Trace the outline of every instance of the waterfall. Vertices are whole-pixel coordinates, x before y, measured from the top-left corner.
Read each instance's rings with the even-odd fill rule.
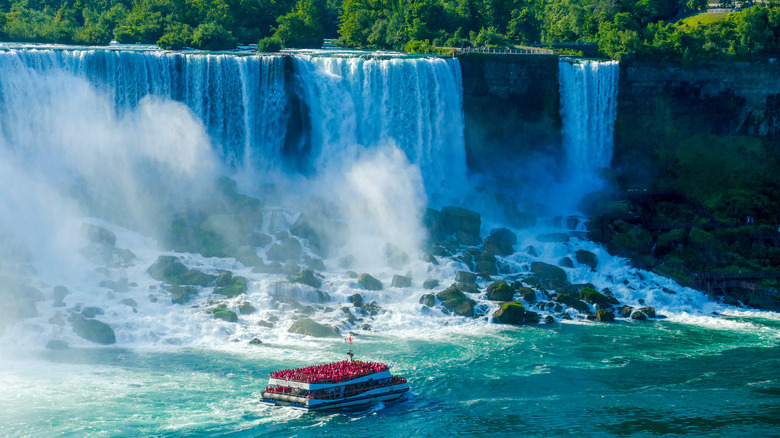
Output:
[[[619,65],[616,61],[603,62],[593,61],[576,61],[560,60],[559,65],[559,84],[562,120],[563,124],[563,144],[567,168],[567,179],[573,182],[572,186],[591,191],[598,189],[600,171],[609,166],[612,158],[614,121],[616,114]]]
[[[68,75],[86,80],[112,101],[117,115],[137,107],[147,95],[183,102],[204,125],[211,141],[225,165],[258,173],[281,168],[282,154],[293,154],[295,160],[309,162],[309,172],[351,161],[365,149],[391,144],[401,149],[412,164],[420,167],[426,188],[431,194],[450,193],[465,181],[466,171],[460,66],[456,59],[413,58],[338,57],[306,54],[293,56],[296,67],[295,87],[290,87],[285,72],[285,56],[251,56],[188,54],[156,51],[90,50],[15,50],[0,53],[0,74],[5,94],[18,92],[20,87],[12,88],[13,77],[36,75]],[[304,112],[301,126],[290,126],[290,99],[299,96]],[[288,144],[295,137],[306,137],[307,147],[291,148]],[[6,106],[0,112],[7,118],[15,109]],[[35,83],[31,80],[18,85],[23,88]]]
[[[398,58],[386,59],[350,57],[301,56],[296,58],[301,88],[310,113],[312,143],[319,149],[312,152],[316,168],[328,168],[353,158],[361,149],[391,144],[401,149],[411,163],[419,166],[429,195],[434,199],[456,188],[466,180],[466,166],[460,70],[458,60],[434,58]]]
[[[130,108],[136,108],[145,96],[155,96],[185,103],[203,123],[212,141],[228,165],[251,164],[255,167],[272,164],[281,153],[286,126],[286,112],[287,97],[284,86],[284,58],[280,56],[198,55],[155,51],[65,50],[14,50],[0,53],[0,71],[6,94],[12,91],[8,87],[14,76],[26,76],[32,71],[41,75],[70,75],[87,80],[100,91],[112,97],[118,115]],[[13,108],[3,108],[2,115],[13,113]]]

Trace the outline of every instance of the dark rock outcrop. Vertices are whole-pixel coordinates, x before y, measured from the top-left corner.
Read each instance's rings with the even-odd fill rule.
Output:
[[[116,343],[116,338],[115,333],[109,325],[98,320],[85,318],[80,315],[73,315],[72,319],[73,331],[79,336],[89,341],[100,344],[108,345]]]

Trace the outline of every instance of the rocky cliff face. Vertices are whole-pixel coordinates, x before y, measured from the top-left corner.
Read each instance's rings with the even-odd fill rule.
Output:
[[[467,154],[470,170],[492,174],[501,180],[517,171],[515,165],[538,156],[560,156],[561,142],[561,121],[559,113],[558,74],[558,57],[550,55],[496,55],[469,53],[459,56],[463,75],[465,130]]]
[[[780,135],[780,60],[772,58],[747,62],[709,62],[688,66],[682,66],[666,62],[629,62],[621,65],[618,111],[615,133],[615,167],[634,174],[627,177],[633,185],[645,186],[658,176],[654,172],[666,164],[662,163],[652,167],[636,168],[635,163],[662,160],[675,154],[675,149],[687,143],[686,139],[701,135],[735,138],[761,137],[767,140]]]

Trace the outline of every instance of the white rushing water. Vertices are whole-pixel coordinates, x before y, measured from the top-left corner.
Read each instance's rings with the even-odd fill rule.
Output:
[[[432,337],[499,329],[485,317],[469,320],[420,305],[425,279],[438,279],[442,289],[453,283],[457,272],[469,266],[452,258],[440,258],[438,266],[423,261],[420,247],[425,235],[421,217],[426,206],[458,195],[467,178],[461,102],[460,68],[457,60],[427,58],[331,57],[299,54],[294,61],[298,90],[286,83],[284,57],[55,50],[17,50],[0,53],[0,183],[15,190],[3,190],[0,234],[7,243],[0,273],[20,279],[43,292],[43,300],[37,303],[37,316],[9,325],[2,339],[3,344],[43,346],[50,339],[64,339],[73,346],[93,345],[75,335],[63,318],[88,306],[101,309],[97,317],[115,329],[118,345],[162,349],[177,346],[241,349],[254,337],[269,345],[303,345],[314,340],[286,331],[302,315],[348,331],[394,333],[409,337]],[[264,221],[254,231],[270,234],[276,243],[306,205],[299,198],[313,196],[333,205],[350,232],[348,243],[324,260],[322,295],[308,286],[287,284],[287,275],[256,272],[234,259],[168,252],[147,234],[164,211],[200,204],[218,176],[237,168],[261,181],[266,170],[281,172],[291,94],[295,92],[307,111],[309,158],[319,173],[302,182],[295,178],[278,182],[288,203],[263,206]],[[683,319],[729,310],[691,289],[682,288],[667,279],[638,271],[592,242],[576,238],[560,243],[539,240],[538,236],[561,228],[543,226],[519,231],[515,254],[498,258],[502,278],[518,279],[530,275],[530,263],[540,261],[556,265],[579,248],[591,251],[599,258],[596,271],[578,263],[564,270],[572,283],[591,283],[598,289],[609,288],[623,304],[655,306],[659,312]],[[564,115],[568,147],[582,174],[608,165],[611,141],[616,64],[561,65]],[[162,254],[176,254],[187,266],[214,275],[225,269],[249,279],[248,292],[232,299],[214,293],[214,287],[201,287],[196,298],[186,305],[172,304],[170,295],[146,270]],[[79,231],[82,222],[94,223],[117,234],[116,248],[131,251],[136,257],[131,263],[89,256],[89,244]],[[354,257],[354,271],[369,272],[386,284],[383,291],[365,291],[341,264],[341,256]],[[349,296],[358,293],[381,308],[376,314],[351,322],[342,308],[350,312]],[[401,267],[389,267],[382,250],[390,242],[407,252],[410,260]],[[215,320],[209,312],[217,302],[239,313],[238,323]],[[498,306],[475,293],[479,311],[489,316]],[[397,274],[412,277],[412,287],[388,287]],[[70,292],[59,306],[52,289],[63,284]],[[572,144],[575,128],[590,132]],[[128,287],[116,291],[106,284],[123,281]],[[304,258],[318,257],[303,241]],[[268,245],[256,248],[257,256],[267,256]],[[257,312],[240,314],[245,303]]]
[[[613,152],[613,135],[617,104],[619,65],[618,61],[560,60],[559,65],[559,85],[562,122],[563,146],[571,190],[578,191],[588,190],[593,191],[603,188],[599,173],[610,165]]]

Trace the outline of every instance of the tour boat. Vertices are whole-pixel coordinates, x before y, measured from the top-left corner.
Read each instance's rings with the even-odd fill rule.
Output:
[[[269,404],[295,407],[309,410],[330,409],[361,405],[374,402],[394,400],[399,398],[410,389],[405,378],[391,375],[387,364],[354,360],[351,346],[348,355],[350,360],[277,371],[270,373],[269,383],[262,394],[262,402]]]

